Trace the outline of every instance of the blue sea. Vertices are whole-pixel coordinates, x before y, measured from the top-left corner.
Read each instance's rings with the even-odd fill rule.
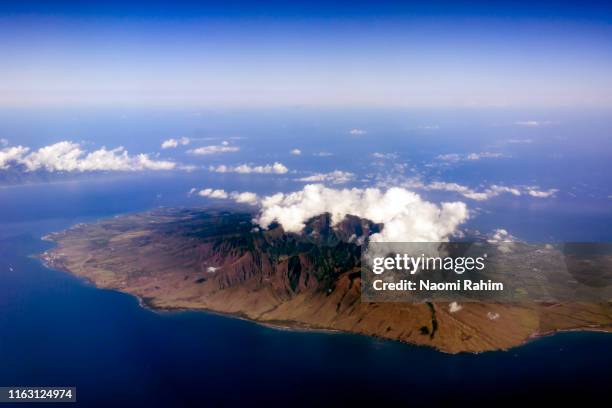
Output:
[[[199,206],[208,204],[204,199],[186,194],[193,187],[269,193],[302,188],[293,175],[221,175],[203,171],[147,174],[111,174],[0,188],[0,386],[77,386],[78,406],[189,406],[250,405],[331,405],[391,401],[409,404],[505,405],[518,401],[549,403],[558,400],[581,402],[608,398],[612,375],[612,334],[570,332],[539,339],[508,351],[450,355],[426,348],[356,335],[278,330],[238,319],[200,312],[156,312],[144,308],[130,295],[99,289],[66,273],[46,268],[33,256],[51,247],[40,237],[74,224],[162,206]],[[530,118],[524,113],[496,115],[447,115],[443,118],[421,112],[368,116],[282,113],[250,116],[213,113],[182,117],[90,115],[83,113],[74,119],[52,113],[28,121],[5,114],[0,131],[18,137],[11,142],[42,146],[62,139],[103,141],[108,148],[123,144],[132,152],[155,150],[163,138],[180,136],[240,140],[242,148],[236,157],[195,159],[185,154],[184,161],[202,160],[202,164],[282,161],[297,171],[347,170],[363,176],[372,170],[371,152],[394,153],[421,172],[438,154],[501,151],[512,158],[431,169],[425,176],[477,187],[493,183],[531,185],[559,189],[557,196],[548,200],[503,195],[482,203],[468,202],[474,213],[467,226],[484,231],[502,227],[524,240],[612,241],[611,173],[609,122],[599,116],[574,118],[566,124],[538,129],[511,127],[513,122]],[[353,126],[369,130],[360,140],[351,139],[345,132]],[[287,152],[296,146],[309,154],[289,158]],[[498,141],[511,139],[533,142],[499,146]],[[427,192],[427,199],[439,201],[449,196]],[[334,156],[314,156],[319,151],[330,151]],[[540,117],[556,119],[540,111]]]

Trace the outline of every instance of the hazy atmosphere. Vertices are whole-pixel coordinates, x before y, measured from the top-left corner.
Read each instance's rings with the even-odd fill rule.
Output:
[[[29,390],[43,398],[85,406],[343,406],[368,402],[378,406],[415,404],[442,405],[550,404],[553,400],[605,404],[612,375],[612,303],[584,295],[612,285],[612,74],[612,7],[605,2],[365,1],[227,2],[32,1],[0,2],[0,362],[0,402],[32,402]],[[498,265],[491,277],[513,282],[503,297],[485,288],[478,299],[445,293],[440,297],[363,298],[370,277],[395,285],[387,271],[370,273],[362,257],[381,243],[433,244],[439,259],[468,259],[469,249],[487,247],[482,266]]]

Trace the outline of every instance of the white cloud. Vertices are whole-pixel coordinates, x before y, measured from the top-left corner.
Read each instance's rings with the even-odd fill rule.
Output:
[[[196,193],[197,189],[194,187],[190,189],[188,193],[189,196],[194,195],[192,194]]]
[[[300,149],[296,148],[295,148],[290,151],[291,156],[292,155],[301,155],[301,153],[302,153]]]
[[[529,144],[533,143],[533,139],[508,139],[506,142],[510,144]]]
[[[7,139],[5,138],[0,138],[0,146],[8,146],[9,143]]]
[[[163,142],[162,141],[161,148],[164,149],[175,148],[179,145],[178,144],[177,140],[173,139],[170,139]]]
[[[459,303],[455,302],[451,302],[449,305],[449,312],[451,313],[455,313],[459,311],[463,308]]]
[[[196,155],[208,155],[222,153],[236,152],[240,150],[240,148],[236,146],[228,146],[228,142],[224,142],[220,145],[215,145],[205,146],[189,150],[188,153]]]
[[[229,193],[222,189],[215,189],[207,188],[198,192],[199,196],[218,199],[231,199],[238,203],[243,203],[253,205],[257,205],[259,201],[257,194],[250,192],[233,192]],[[190,189],[190,194],[191,194],[194,189]]]
[[[22,146],[13,146],[0,149],[0,169],[5,169],[9,168],[10,164],[22,162],[24,156],[29,150],[29,148]]]
[[[249,174],[253,173],[262,174],[284,174],[288,172],[288,168],[281,163],[275,161],[272,165],[268,164],[261,166],[252,166],[245,164],[234,166],[218,165],[220,166],[210,166],[209,169],[210,171],[220,173],[232,173]]]
[[[425,130],[437,130],[441,127],[439,125],[435,125],[435,124],[433,125],[422,125],[418,126],[418,129]]]
[[[487,241],[491,243],[512,242],[516,241],[516,238],[507,231],[508,230],[502,229],[497,229],[495,230],[494,230],[490,237]]]
[[[458,154],[454,153],[449,153],[451,154],[444,154],[436,156],[436,158],[443,161],[454,162],[462,160],[462,156]]]
[[[433,182],[425,186],[425,190],[439,190],[459,193],[460,194],[465,197],[477,201],[483,201],[497,196],[503,193],[508,193],[517,196],[521,196],[521,191],[516,188],[496,185],[492,185],[488,188],[482,191],[476,191],[466,186],[455,183],[439,182]]]
[[[366,130],[357,128],[354,128],[349,131],[349,134],[356,136],[358,136],[366,134],[367,132]]]
[[[440,182],[433,182],[424,187],[428,190],[439,190],[459,193],[465,197],[468,198],[480,201],[481,200],[486,200],[487,198],[486,194],[477,192],[466,186],[461,185],[456,183]]]
[[[329,182],[333,184],[343,184],[348,182],[354,179],[356,177],[353,173],[337,170],[327,173],[317,173],[313,175],[305,177],[299,178],[298,181],[307,182]]]
[[[238,203],[244,203],[252,205],[254,205],[258,204],[259,200],[257,194],[250,192],[233,192],[231,195],[232,199]]]
[[[119,152],[123,154],[122,158],[131,163],[125,166],[125,170],[131,170],[129,171],[140,170],[169,170],[175,168],[176,164],[173,162],[167,161],[153,160],[149,158],[147,154],[138,154],[135,158],[131,159],[128,157],[127,152],[121,147],[112,151]],[[104,170],[104,164],[100,163],[101,165],[99,170]],[[97,152],[94,152],[87,156],[92,155]],[[100,153],[100,150],[96,151]]]
[[[496,244],[497,250],[503,253],[509,253],[513,252],[515,247],[515,242],[518,240],[505,229],[495,229],[487,240],[489,243]]]
[[[230,196],[229,195],[225,190],[221,189],[215,189],[208,188],[201,190],[198,194],[203,197],[215,198],[220,199],[226,199]]]
[[[333,153],[323,151],[321,152],[315,153],[312,155],[316,156],[321,157],[326,157],[333,156]]]
[[[454,153],[444,154],[436,156],[437,159],[447,162],[472,161],[478,160],[486,158],[499,158],[508,157],[503,154],[495,152],[480,152],[478,153],[470,153],[465,155]]]
[[[484,201],[505,193],[517,196],[524,194],[537,198],[545,198],[554,197],[559,190],[557,189],[539,190],[537,186],[521,187],[511,187],[496,185],[492,185],[484,190],[480,191],[475,190],[466,186],[455,183],[439,182],[433,182],[422,187],[426,190],[440,190],[458,193],[467,198],[478,201]]]
[[[410,178],[395,177],[378,179],[377,186],[381,187],[393,185],[413,189],[429,191],[445,191],[459,194],[466,198],[477,201],[485,201],[503,194],[509,194],[515,196],[521,196],[526,195],[538,198],[542,198],[554,196],[559,190],[557,189],[551,189],[543,191],[538,190],[538,186],[507,186],[492,184],[489,186],[478,190],[464,185],[452,182],[436,181],[428,183],[424,182],[419,176]]]
[[[194,170],[198,169],[198,166],[192,165],[186,165],[182,164],[177,167],[177,168],[184,171],[189,172],[196,171]]]
[[[495,185],[493,185],[486,190],[489,194],[493,194],[498,195],[502,193],[509,193],[516,196],[520,196],[522,192],[518,189],[514,187],[510,187]]]
[[[396,153],[388,153],[374,152],[373,154],[372,152],[372,157],[379,159],[393,160],[398,158],[398,154]]]
[[[479,160],[483,158],[498,158],[503,157],[505,156],[501,153],[486,152],[482,152],[480,153],[471,153],[467,155],[467,160]]]
[[[179,146],[180,145],[187,145],[190,143],[190,139],[185,137],[183,137],[179,139],[173,139],[173,138],[166,140],[161,144],[161,148],[164,149],[175,148]]]
[[[543,190],[538,190],[537,187],[528,187],[528,194],[533,197],[538,198],[548,198],[556,196],[554,195],[560,190],[556,189],[550,189],[542,191]]]
[[[108,150],[104,147],[89,153],[81,149],[80,144],[67,141],[63,141],[55,144],[43,147],[26,155],[29,149],[21,146],[2,149],[0,156],[0,167],[5,168],[9,162],[24,165],[27,171],[35,171],[41,169],[51,172],[58,171],[70,172],[75,171],[83,172],[90,171],[128,171],[151,170],[169,170],[175,168],[176,163],[168,161],[151,160],[147,154],[139,154],[131,157],[123,147]]]
[[[300,232],[308,219],[326,212],[330,213],[334,224],[340,222],[349,213],[384,225],[383,231],[370,237],[374,241],[398,242],[407,241],[417,241],[434,242],[447,240],[449,236],[456,232],[459,225],[468,220],[468,211],[466,205],[461,202],[443,203],[439,205],[425,201],[417,194],[403,188],[395,187],[382,191],[376,188],[360,189],[331,189],[319,184],[308,184],[300,191],[288,194],[279,193],[265,197],[261,201],[262,209],[257,221],[264,228],[277,220],[287,232]]]

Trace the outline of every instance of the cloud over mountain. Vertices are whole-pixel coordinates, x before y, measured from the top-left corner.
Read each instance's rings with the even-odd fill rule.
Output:
[[[467,206],[461,202],[443,203],[439,205],[423,200],[419,195],[403,188],[394,187],[384,191],[377,188],[359,189],[332,189],[319,184],[309,184],[299,191],[287,194],[278,193],[261,199],[261,212],[256,221],[264,228],[275,221],[280,223],[286,231],[300,232],[308,219],[323,213],[331,213],[333,223],[338,223],[348,214],[358,216],[384,225],[383,231],[370,237],[374,241],[396,242],[407,241],[443,241],[456,232],[458,227],[469,218]]]
[[[309,219],[324,213],[330,213],[334,224],[341,222],[348,214],[368,219],[374,222],[384,224],[382,232],[372,235],[370,239],[376,242],[429,241],[433,242],[444,241],[457,232],[459,226],[469,218],[467,206],[461,202],[447,202],[439,205],[423,200],[419,195],[404,188],[393,187],[385,191],[375,188],[361,189],[357,188],[347,189],[335,189],[326,187],[320,184],[309,184],[299,191],[291,193],[278,193],[260,198],[253,192],[227,192],[221,189],[202,189],[198,194],[203,197],[221,199],[231,199],[237,202],[261,206],[259,214],[255,220],[261,227],[266,228],[273,222],[279,222],[287,232],[300,232]]]

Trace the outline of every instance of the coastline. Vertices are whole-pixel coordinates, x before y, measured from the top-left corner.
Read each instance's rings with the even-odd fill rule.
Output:
[[[165,312],[171,313],[175,312],[179,313],[184,312],[200,312],[217,316],[245,321],[276,330],[281,330],[297,332],[314,332],[331,334],[338,333],[351,333],[335,329],[321,328],[294,321],[264,321],[253,319],[239,313],[228,313],[205,308],[160,307],[156,306],[146,299],[132,293],[116,289],[105,289],[125,294],[136,298],[140,307],[152,312],[161,314]],[[96,288],[101,289],[93,283]]]

